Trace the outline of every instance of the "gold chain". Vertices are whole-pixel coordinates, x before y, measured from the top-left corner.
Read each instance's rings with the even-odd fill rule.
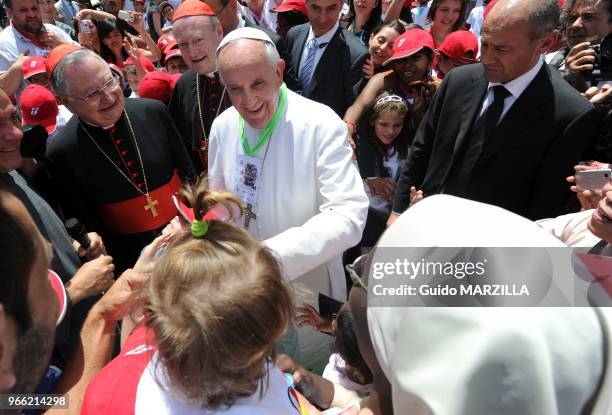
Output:
[[[204,125],[202,108],[201,103],[202,98],[200,91],[200,74],[196,73],[196,88],[198,108],[198,113],[204,139],[205,142],[208,142],[207,138]],[[216,113],[215,118],[217,118],[223,101],[226,89],[224,85],[221,97]]]
[[[121,169],[106,153],[96,141],[81,122],[79,118],[79,123],[88,136],[98,149],[106,158],[119,172],[139,193],[148,198],[149,192],[148,183],[147,181],[144,164],[143,163],[141,154],[136,138],[132,125],[127,113],[124,108],[123,112],[125,116],[130,132],[139,160],[142,170],[143,177],[145,186],[145,192],[142,191]]]

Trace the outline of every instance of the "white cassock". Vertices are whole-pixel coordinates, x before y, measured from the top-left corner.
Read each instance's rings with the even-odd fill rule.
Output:
[[[254,157],[261,160],[256,201],[253,208],[256,218],[250,221],[249,230],[253,236],[262,241],[279,255],[285,277],[310,290],[313,294],[322,293],[344,302],[346,298],[346,286],[341,256],[344,251],[358,243],[361,238],[367,214],[368,202],[358,170],[352,162],[352,151],[347,141],[347,128],[341,119],[328,107],[305,98],[287,89],[287,105],[269,141],[258,150]],[[241,186],[244,182],[239,159],[245,156],[240,137],[238,112],[232,107],[221,114],[213,123],[210,134],[208,171],[211,189],[224,189],[241,196]],[[245,122],[245,131],[252,149],[263,130],[252,128]]]

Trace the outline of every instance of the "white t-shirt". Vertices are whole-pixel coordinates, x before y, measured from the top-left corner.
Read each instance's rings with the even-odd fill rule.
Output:
[[[63,129],[66,124],[71,118],[74,115],[63,105],[59,105],[58,108],[59,112],[56,121],[56,127],[54,131],[50,133],[47,139],[47,144],[48,146]]]
[[[29,56],[41,56],[46,57],[52,49],[33,42],[25,37],[15,29],[12,24],[0,32],[0,73],[5,71],[16,61],[19,56],[27,50],[29,51]],[[47,31],[55,33],[60,39],[66,42],[74,43],[67,33],[58,27],[50,24],[45,23],[44,27]]]
[[[330,356],[329,361],[324,370],[322,377],[330,381],[341,385],[348,390],[354,391],[361,395],[369,394],[372,388],[372,384],[367,384],[365,385],[357,383],[343,376],[340,372],[345,366],[346,364],[342,357],[338,353],[334,353]]]
[[[476,37],[480,37],[480,34],[483,23],[483,19],[484,5],[479,7],[475,7],[470,13],[466,21],[466,23],[470,25],[470,30]]]
[[[163,372],[163,365],[159,363],[158,356],[152,333],[141,326],[129,336],[120,354],[99,372],[90,383],[84,396],[81,414],[86,415],[117,415],[128,414],[139,415],[143,414],[174,415],[275,415],[279,414],[300,415],[299,405],[286,379],[279,369],[268,363],[267,388],[259,389],[251,396],[238,398],[231,408],[223,410],[207,410],[198,405],[193,405],[179,400],[177,396],[168,392],[167,382]]]
[[[239,8],[242,10],[242,14],[252,22],[258,25],[266,28],[276,33],[277,23],[277,13],[271,11],[276,7],[270,0],[265,0],[264,3],[260,18],[256,18],[255,14],[247,7],[242,5],[238,4]]]
[[[413,18],[413,22],[422,26],[424,29],[431,25],[427,25],[427,16],[429,8],[429,6],[418,6],[420,7],[415,7],[411,9],[411,13]]]

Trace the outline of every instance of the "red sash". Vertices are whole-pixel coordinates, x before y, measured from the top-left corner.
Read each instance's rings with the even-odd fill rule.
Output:
[[[153,204],[149,204],[145,196],[141,195],[129,200],[107,204],[101,204],[97,206],[98,219],[105,229],[116,234],[135,234],[154,230],[165,225],[173,219],[178,213],[171,199],[171,197],[180,189],[181,183],[177,170],[175,170],[170,181],[166,184],[150,192],[149,197]]]

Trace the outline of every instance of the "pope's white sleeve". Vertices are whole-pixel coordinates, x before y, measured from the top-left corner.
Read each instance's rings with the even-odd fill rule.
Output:
[[[226,189],[224,180],[222,160],[219,147],[220,143],[218,137],[218,123],[214,121],[210,131],[209,139],[208,158],[208,170],[209,189]]]
[[[338,119],[326,123],[314,132],[314,139],[317,146],[317,153],[315,167],[318,190],[319,212],[301,226],[291,228],[265,241],[268,246],[279,254],[285,275],[292,280],[340,255],[346,250],[360,241],[367,216],[368,202],[358,170],[352,161],[352,152],[347,139],[347,127]]]

